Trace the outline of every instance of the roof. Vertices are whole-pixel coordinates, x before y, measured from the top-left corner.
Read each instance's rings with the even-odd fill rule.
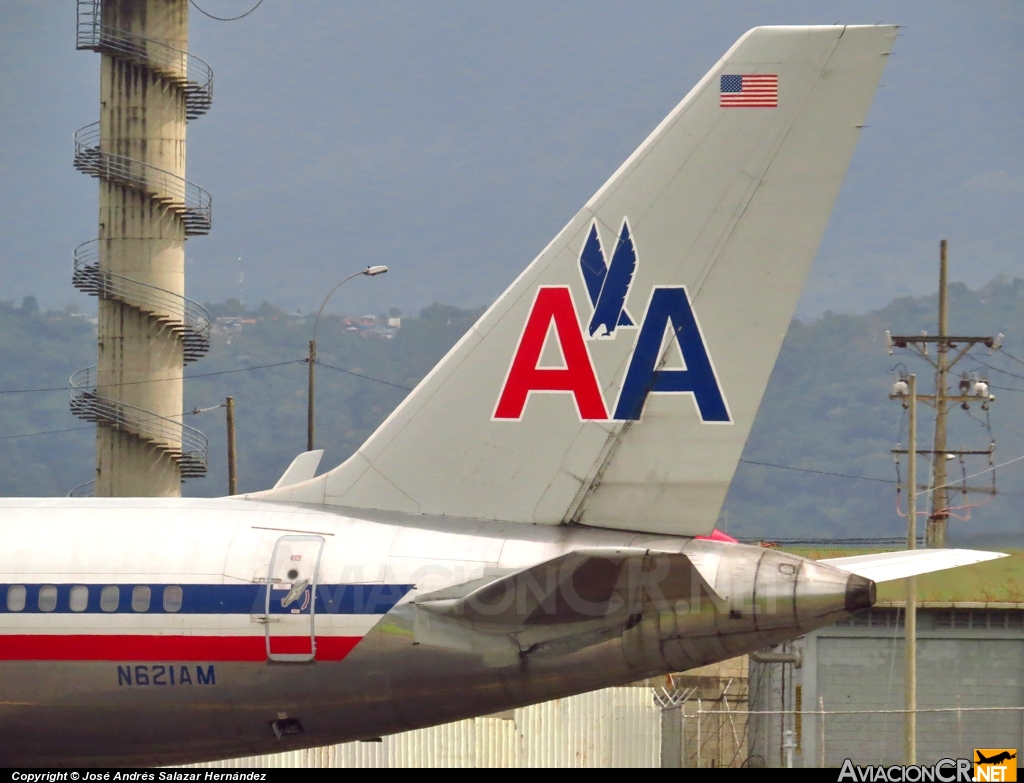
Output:
[[[952,606],[963,608],[1024,608],[1024,550],[999,549],[1011,555],[1008,557],[923,575],[917,577],[918,603],[926,608],[948,608]],[[890,549],[819,548],[785,548],[788,552],[814,560],[844,557],[896,550]],[[882,606],[904,605],[905,601],[904,579],[878,584],[877,605]]]

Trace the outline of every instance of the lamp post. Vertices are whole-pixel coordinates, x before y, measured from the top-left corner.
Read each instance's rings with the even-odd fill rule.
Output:
[[[308,369],[308,407],[307,430],[307,451],[314,451],[315,433],[315,366],[317,359],[316,336],[319,319],[328,300],[342,285],[357,276],[367,276],[372,277],[388,272],[388,266],[379,265],[368,267],[345,278],[336,285],[326,296],[318,311],[314,324],[313,337],[309,344]]]
[[[916,765],[916,716],[917,706],[916,683],[916,609],[917,597],[916,576],[906,577],[904,688],[905,705],[904,710],[904,763],[908,766]],[[890,398],[900,400],[909,413],[908,442],[907,513],[907,550],[915,550],[917,545],[916,521],[917,473],[917,412],[916,375],[902,377],[894,384]]]

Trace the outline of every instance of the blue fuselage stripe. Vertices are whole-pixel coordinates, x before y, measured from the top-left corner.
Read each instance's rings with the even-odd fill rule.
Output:
[[[144,614],[264,614],[266,610],[266,584],[143,584],[46,584],[0,583],[0,614],[47,613],[92,614],[125,613]],[[315,609],[317,614],[385,614],[414,586],[407,584],[321,584],[316,587]],[[308,614],[311,608],[308,600],[298,599],[283,608],[281,600],[289,591],[272,586],[271,614]],[[182,592],[181,608],[174,612],[166,611],[163,603],[164,589],[178,586]],[[136,587],[149,587],[151,598],[147,609],[132,609],[132,593]],[[72,611],[70,604],[71,592],[74,587],[85,587],[89,590],[86,606],[80,611]],[[57,592],[56,606],[48,612],[40,608],[40,592],[43,587],[55,587]],[[101,590],[111,586],[119,588],[117,608],[102,609],[101,604]],[[13,612],[8,590],[13,587],[25,587],[24,607]]]

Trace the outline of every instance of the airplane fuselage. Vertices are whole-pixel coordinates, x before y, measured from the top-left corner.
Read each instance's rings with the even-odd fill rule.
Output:
[[[0,754],[1,764],[165,764],[265,753],[367,738],[491,712],[684,669],[760,648],[829,622],[870,601],[866,579],[779,552],[735,544],[625,532],[390,515],[366,520],[335,510],[239,500],[95,500],[0,500],[8,545],[0,555],[0,723],[5,739]],[[555,580],[577,573],[573,597],[603,602],[590,617],[551,604],[552,620],[506,622],[496,601],[452,613],[450,600],[498,577],[553,560],[563,564]],[[599,573],[558,559],[579,552],[608,552],[656,578],[624,602],[626,576],[613,597]],[[534,592],[543,591],[544,576],[538,573]]]

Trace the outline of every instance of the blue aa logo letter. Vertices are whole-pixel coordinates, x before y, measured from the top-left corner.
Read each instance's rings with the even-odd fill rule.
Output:
[[[688,393],[693,394],[702,422],[731,423],[731,418],[697,321],[691,307],[685,287],[654,287],[613,416],[618,420],[640,420],[649,393]],[[659,369],[664,363],[661,350],[668,329],[676,342],[685,365],[685,369]]]

